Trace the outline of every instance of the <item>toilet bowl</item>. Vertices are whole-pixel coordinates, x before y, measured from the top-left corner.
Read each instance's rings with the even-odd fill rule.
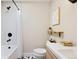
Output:
[[[45,59],[46,51],[44,48],[38,48],[33,50],[33,54],[36,58],[37,59]]]

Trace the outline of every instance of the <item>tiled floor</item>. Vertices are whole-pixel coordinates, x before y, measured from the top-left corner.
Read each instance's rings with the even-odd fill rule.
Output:
[[[35,56],[25,56],[24,59],[36,59]]]

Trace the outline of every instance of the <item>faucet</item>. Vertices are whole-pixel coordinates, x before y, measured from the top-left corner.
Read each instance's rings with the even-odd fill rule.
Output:
[[[11,41],[11,39],[8,39],[7,42]]]

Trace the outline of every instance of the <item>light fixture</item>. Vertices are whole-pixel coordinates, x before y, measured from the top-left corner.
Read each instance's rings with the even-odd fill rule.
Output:
[[[76,3],[78,1],[76,0],[68,0],[72,3]]]

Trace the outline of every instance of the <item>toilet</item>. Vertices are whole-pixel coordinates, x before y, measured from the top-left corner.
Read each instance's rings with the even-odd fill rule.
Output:
[[[38,48],[33,50],[33,54],[35,57],[35,59],[45,59],[46,51],[44,48]]]

